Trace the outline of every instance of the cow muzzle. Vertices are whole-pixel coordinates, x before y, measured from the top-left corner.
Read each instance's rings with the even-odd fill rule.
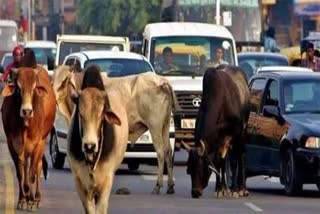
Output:
[[[198,189],[192,189],[191,194],[193,199],[194,198],[200,198],[198,197],[202,196],[202,190]]]
[[[85,155],[87,162],[92,163],[94,162],[97,156],[98,152],[98,144],[93,142],[87,142],[83,144],[83,151]]]
[[[20,116],[24,118],[29,118],[33,117],[33,111],[32,106],[22,106],[20,112]]]

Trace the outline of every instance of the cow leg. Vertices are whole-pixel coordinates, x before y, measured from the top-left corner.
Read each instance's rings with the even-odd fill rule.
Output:
[[[86,214],[94,214],[95,212],[95,203],[94,198],[89,199],[88,195],[88,191],[83,186],[79,177],[75,176],[75,186],[78,193],[83,206]]]
[[[231,169],[232,173],[231,182],[231,189],[232,197],[239,197],[238,191],[239,193],[238,179],[239,171],[238,158],[238,154],[236,154],[236,148],[233,148],[232,152],[231,150],[230,161]]]
[[[27,160],[24,164],[24,172],[25,176],[24,183],[24,190],[26,194],[27,203],[30,199],[31,200],[33,199],[29,197],[32,197],[32,188],[30,187],[29,172],[29,164]]]
[[[157,154],[158,168],[158,173],[156,186],[154,188],[152,192],[152,194],[159,194],[160,192],[160,190],[163,185],[163,179],[164,161],[165,154],[164,149],[164,145],[160,144],[163,142],[162,139],[162,135],[158,133],[152,129],[150,129],[150,131],[155,149]]]
[[[29,204],[31,211],[35,203],[37,208],[39,207],[41,199],[41,188],[40,190],[41,182],[42,163],[42,159],[44,151],[45,145],[44,147],[45,141],[41,140],[36,146],[32,155],[31,164],[30,170],[31,184],[32,187],[36,186],[36,192],[35,197],[32,193],[32,202],[31,200]]]
[[[174,194],[175,192],[174,188],[173,173],[173,157],[172,153],[173,153],[172,149],[170,145],[170,141],[169,134],[170,123],[167,123],[163,131],[163,138],[164,146],[166,147],[165,152],[165,158],[168,175],[168,185],[167,194]]]
[[[240,195],[242,197],[246,197],[250,194],[249,193],[246,187],[246,183],[245,168],[245,154],[244,152],[240,155],[239,172],[238,181],[240,188],[239,196]]]
[[[26,177],[24,170],[25,162],[24,155],[21,155],[18,159],[17,170],[18,168],[17,173],[19,185],[19,197],[17,207],[17,209],[23,209],[25,204],[27,203],[27,199],[24,187],[25,175]]]
[[[114,175],[111,173],[108,175],[107,175],[106,179],[101,189],[100,190],[100,196],[97,201],[96,206],[97,210],[97,214],[106,214],[108,210],[109,199],[112,188],[113,179]]]

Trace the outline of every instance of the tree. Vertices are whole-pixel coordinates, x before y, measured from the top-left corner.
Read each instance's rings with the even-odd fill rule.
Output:
[[[133,32],[141,32],[143,28],[147,23],[159,21],[160,7],[160,0],[113,0],[79,0],[77,12],[79,25],[81,26],[82,33],[104,34],[111,35],[128,35]]]

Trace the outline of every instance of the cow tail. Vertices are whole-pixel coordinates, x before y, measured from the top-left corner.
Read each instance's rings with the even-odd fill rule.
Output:
[[[171,99],[171,104],[173,114],[177,109],[178,107],[178,103],[176,95],[174,92],[173,88],[172,87],[169,82],[165,82],[161,85],[161,89],[167,94],[170,95]]]
[[[45,180],[47,180],[48,172],[48,163],[46,159],[45,155],[43,155],[42,160],[42,165],[43,173]]]

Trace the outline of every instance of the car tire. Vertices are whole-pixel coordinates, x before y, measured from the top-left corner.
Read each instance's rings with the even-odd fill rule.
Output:
[[[300,171],[293,153],[292,149],[289,149],[285,152],[283,160],[282,158],[283,164],[283,171],[284,181],[285,191],[286,195],[292,196],[296,195],[302,191],[303,184],[301,180]]]
[[[132,161],[127,164],[128,165],[128,169],[131,171],[135,171],[139,169],[139,163],[137,162]]]
[[[64,167],[65,159],[65,154],[64,154],[59,151],[58,144],[58,138],[55,131],[52,131],[50,135],[50,154],[53,167],[53,168],[57,169],[61,169]]]

